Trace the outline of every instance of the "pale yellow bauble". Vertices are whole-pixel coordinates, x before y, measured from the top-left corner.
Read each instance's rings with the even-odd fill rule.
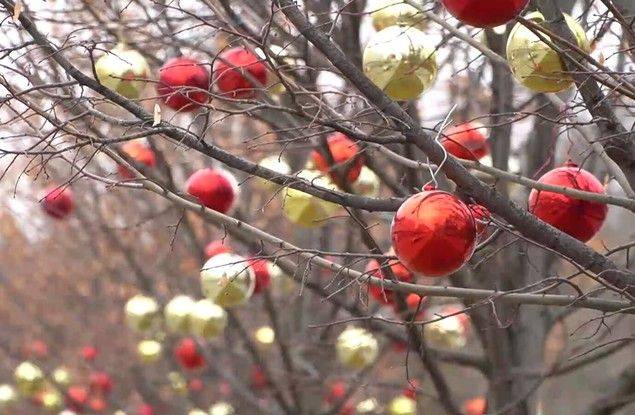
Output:
[[[159,307],[155,299],[153,298],[141,295],[136,295],[128,300],[125,306],[125,319],[128,326],[135,331],[144,332],[151,328],[159,311]]]
[[[282,175],[291,175],[291,169],[290,165],[286,162],[284,158],[279,155],[274,155],[263,158],[258,164],[260,166],[266,168]],[[255,183],[258,188],[263,191],[272,191],[276,189],[281,186],[275,183],[265,179],[258,177],[255,179]]]
[[[188,412],[188,415],[209,415],[208,412],[203,411],[205,410],[197,409],[193,409]]]
[[[223,308],[207,298],[196,302],[191,315],[191,334],[206,339],[210,339],[216,337],[221,334],[227,325],[227,314]]]
[[[417,415],[417,405],[416,401],[405,396],[400,396],[395,398],[389,403],[388,410],[390,415]]]
[[[18,401],[18,396],[13,386],[9,384],[0,384],[0,412],[9,408]]]
[[[283,211],[286,217],[293,223],[303,227],[312,228],[322,226],[326,223],[326,220],[335,214],[339,208],[337,204],[329,202],[307,193],[288,187],[285,190],[283,205]],[[304,179],[316,186],[332,190],[337,190],[336,185],[331,181],[329,177],[313,170],[303,170],[297,174],[297,177]]]
[[[229,253],[221,253],[210,258],[203,266],[200,274],[202,291],[206,297],[222,307],[234,307],[245,303],[252,296],[255,286],[255,275],[247,260],[241,256]]]
[[[235,411],[232,405],[226,402],[221,402],[214,403],[209,409],[209,415],[235,415]]]
[[[376,399],[374,398],[368,398],[358,403],[356,407],[356,415],[375,415],[379,414],[381,409]]]
[[[55,383],[60,386],[65,387],[69,386],[72,381],[72,378],[67,368],[63,367],[59,367],[54,370],[52,374],[52,378]]]
[[[360,172],[358,179],[351,185],[354,192],[360,195],[371,198],[376,198],[379,194],[381,183],[379,178],[371,169],[366,166],[363,166]]]
[[[391,26],[373,35],[364,50],[363,59],[363,69],[365,74],[377,87],[381,89],[393,100],[404,101],[417,99],[423,92],[432,86],[436,78],[438,69],[434,44],[424,33],[417,29],[400,26]]]
[[[43,392],[40,397],[41,398],[42,406],[44,409],[50,412],[55,411],[62,409],[63,405],[63,398],[60,392],[54,389],[50,389]]]
[[[170,372],[167,376],[171,387],[173,391],[183,396],[187,395],[188,390],[187,381],[181,373],[173,371],[175,372]]]
[[[506,49],[507,59],[517,81],[534,92],[558,92],[568,89],[573,83],[572,77],[566,73],[566,69],[559,54],[543,41],[532,31],[520,23],[517,23],[510,33]],[[580,24],[569,15],[565,14],[565,19],[576,39],[580,48],[586,52],[590,51],[589,41],[584,30]],[[525,18],[539,25],[545,25],[545,20],[540,12],[529,13]],[[549,37],[543,34],[545,38]]]
[[[31,362],[25,361],[16,367],[14,374],[14,381],[19,392],[25,396],[30,397],[39,392],[43,389],[45,382],[44,374],[40,368]]]
[[[413,26],[423,30],[428,26],[428,21],[424,14],[416,8],[402,0],[375,0],[370,2],[369,10],[371,11],[372,24],[376,31],[380,31],[392,25],[411,27]],[[423,1],[419,0],[414,1],[423,7]]]
[[[441,320],[424,325],[424,334],[429,343],[434,346],[441,348],[452,348],[457,349],[465,346],[467,342],[467,331],[465,325],[459,316],[450,316]]]
[[[137,345],[137,354],[141,362],[147,364],[151,364],[157,362],[161,358],[163,350],[162,344],[155,340],[141,340]]]
[[[336,350],[339,361],[345,366],[354,369],[362,369],[374,363],[378,356],[379,346],[377,341],[373,334],[363,328],[355,327],[347,327],[339,336],[336,343]]]
[[[254,338],[256,342],[256,344],[261,350],[265,351],[270,349],[273,344],[275,340],[275,332],[273,328],[269,326],[262,326],[255,330],[254,334]]]
[[[124,43],[119,43],[117,46],[99,58],[95,64],[95,69],[99,82],[110,89],[129,99],[139,99],[146,85],[151,73],[150,68],[145,58],[138,51],[128,48]]]
[[[189,332],[190,328],[190,317],[195,304],[195,302],[191,297],[184,295],[178,295],[167,303],[164,309],[164,316],[167,330],[172,333],[181,334],[185,334]]]

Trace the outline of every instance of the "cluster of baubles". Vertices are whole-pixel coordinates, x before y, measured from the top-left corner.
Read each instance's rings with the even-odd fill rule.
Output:
[[[324,402],[330,406],[340,405],[339,415],[377,415],[381,414],[398,415],[417,415],[417,409],[416,392],[410,384],[402,393],[391,400],[385,405],[380,404],[377,399],[371,397],[361,400],[355,405],[348,400],[347,393],[349,388],[345,382],[340,380],[331,383],[327,392],[324,397]],[[418,383],[415,379],[411,382]]]

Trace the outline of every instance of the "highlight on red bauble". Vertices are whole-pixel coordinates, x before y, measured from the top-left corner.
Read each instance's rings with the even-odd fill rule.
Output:
[[[260,58],[248,50],[241,47],[236,47],[225,51],[220,54],[215,61],[213,73],[214,82],[219,92],[226,96],[236,99],[246,99],[254,96],[256,89],[265,88],[267,81],[267,68]],[[255,79],[260,85],[253,82]]]
[[[443,132],[443,138],[440,142],[448,153],[460,159],[475,161],[479,160],[489,154],[490,150],[487,138],[482,130],[484,128],[471,123],[467,123],[451,127]]]
[[[478,235],[480,235],[484,232],[491,221],[491,214],[489,210],[485,207],[481,205],[477,204],[470,204],[468,206],[474,218]]]
[[[456,197],[446,192],[435,190],[421,192],[408,198],[399,208],[392,222],[391,233],[393,248],[398,259],[411,271],[429,277],[441,277],[446,276],[460,269],[470,258],[474,251],[477,233],[474,219],[466,204]]]
[[[227,244],[226,244],[224,240],[215,240],[208,243],[205,247],[204,251],[207,258],[210,258],[216,255],[223,253],[234,253],[233,249]]]
[[[99,371],[95,371],[90,374],[89,379],[90,390],[93,392],[97,392],[105,395],[109,394],[112,390],[113,386],[113,382],[109,374],[105,372]]]
[[[343,133],[336,132],[327,137],[327,143],[335,164],[335,166],[329,167],[327,160],[321,153],[315,150],[311,153],[312,159],[314,164],[317,169],[326,174],[328,173],[335,183],[341,185],[337,176],[332,170],[332,167],[337,167],[344,164],[348,168],[346,178],[350,184],[355,182],[359,176],[364,165],[364,161],[362,157],[358,155],[360,149],[356,143]]]
[[[388,264],[384,263],[380,264],[377,260],[373,259],[368,262],[365,271],[366,274],[381,279],[389,279],[384,268],[389,266],[396,278],[402,282],[412,283],[414,280],[414,275],[404,266],[397,260],[393,259],[388,261]],[[369,286],[369,294],[376,300],[384,304],[393,304],[395,300],[394,292],[385,287],[371,283]]]
[[[156,166],[156,157],[154,152],[150,147],[150,146],[140,141],[129,141],[122,146],[122,151],[137,163],[146,167],[151,168]],[[134,177],[133,173],[122,165],[118,165],[118,172],[121,177],[126,180],[133,179]]]
[[[85,361],[90,362],[94,361],[96,358],[98,354],[98,349],[93,346],[86,346],[81,349],[80,354]]]
[[[237,196],[238,188],[235,178],[228,172],[224,170],[216,168],[205,168],[197,171],[190,176],[186,183],[186,189],[187,193],[197,198],[202,205],[221,213],[226,213],[230,211],[233,206]]]
[[[485,28],[499,26],[508,23],[521,13],[530,0],[442,0],[443,4],[448,11],[450,13],[461,22],[477,27]]]
[[[608,206],[604,203],[580,200],[569,196],[552,192],[532,189],[529,198],[529,211],[545,222],[581,241],[586,242],[595,236],[602,226],[608,213]],[[541,183],[559,186],[600,194],[605,194],[605,189],[601,182],[589,172],[572,163],[567,163],[565,166],[551,170],[542,176],[538,181]]]
[[[159,78],[157,88],[157,93],[165,104],[172,109],[179,111],[191,111],[208,102],[209,98],[210,75],[207,67],[195,59],[186,57],[177,57],[166,62],[159,71]]]
[[[270,285],[271,281],[271,276],[269,260],[253,258],[248,258],[249,264],[254,272],[255,278],[255,283],[254,294],[257,294],[263,291]]]
[[[468,400],[463,403],[462,407],[464,415],[484,415],[487,411],[487,400],[483,397],[477,397]]]
[[[74,209],[74,196],[72,190],[66,185],[56,186],[58,185],[50,185],[45,190],[45,195],[41,202],[41,205],[44,211],[50,216],[56,219],[63,219],[70,215]]]
[[[258,365],[254,365],[251,369],[250,374],[251,385],[253,389],[258,390],[265,389],[268,385],[268,380],[262,368]]]
[[[205,360],[200,352],[196,343],[192,338],[184,338],[177,344],[175,351],[175,356],[180,365],[184,368],[190,370],[201,368],[205,365]]]

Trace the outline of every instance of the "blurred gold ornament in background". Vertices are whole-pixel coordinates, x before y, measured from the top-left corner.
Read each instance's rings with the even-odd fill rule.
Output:
[[[197,408],[193,409],[188,412],[188,415],[209,415],[209,413]]]
[[[260,166],[266,168],[282,175],[291,175],[291,168],[284,158],[279,155],[273,155],[264,158],[257,164]],[[275,183],[265,179],[258,177],[255,179],[255,183],[260,190],[267,191],[271,191],[281,186]]]
[[[125,306],[125,319],[128,326],[133,330],[141,332],[146,331],[151,328],[154,321],[159,311],[159,307],[155,299],[142,295],[136,295],[128,300]]]
[[[424,334],[427,340],[434,346],[446,348],[460,348],[465,346],[467,342],[467,328],[462,318],[458,316],[450,316],[440,320],[424,325]]]
[[[257,344],[261,350],[269,350],[273,344],[275,340],[275,331],[269,326],[262,326],[255,330],[254,335]]]
[[[44,375],[41,369],[31,362],[25,361],[16,367],[14,374],[14,378],[16,386],[19,392],[25,396],[30,397],[41,391],[44,386]]]
[[[381,183],[379,178],[368,166],[363,166],[361,170],[360,174],[357,180],[351,185],[354,192],[363,196],[372,198],[376,198],[379,194]]]
[[[228,308],[243,304],[252,296],[255,286],[255,276],[253,271],[246,259],[241,256],[229,253],[221,253],[210,258],[203,266],[200,273],[201,285],[204,295],[211,300],[222,307]]]
[[[55,411],[60,410],[63,406],[63,398],[60,392],[54,389],[49,389],[44,391],[41,395],[42,406],[45,410],[50,411]]]
[[[188,391],[187,382],[183,375],[178,372],[170,372],[167,376],[171,386],[172,390],[181,395],[186,395]]]
[[[191,333],[196,336],[206,339],[210,339],[216,337],[222,333],[227,324],[227,314],[223,308],[208,299],[204,299],[195,303],[191,316]]]
[[[403,101],[417,99],[422,93],[433,85],[438,71],[435,49],[430,40],[424,33],[417,29],[400,26],[391,26],[373,35],[364,50],[363,59],[363,69],[365,74],[377,87],[381,89],[393,100]]]
[[[226,402],[218,402],[214,404],[209,408],[209,415],[235,415],[235,411],[232,405]]]
[[[190,328],[190,321],[195,302],[191,297],[184,295],[178,295],[167,303],[164,309],[164,316],[167,330],[172,333],[183,334],[189,333]]]
[[[102,55],[95,63],[95,71],[100,83],[123,96],[130,99],[138,99],[141,95],[147,83],[147,79],[150,77],[151,71],[146,59],[137,51],[129,48],[123,43],[118,43],[116,47]]]
[[[18,398],[17,394],[13,386],[8,384],[0,384],[0,411],[4,410],[8,408],[17,402]]]
[[[60,386],[65,387],[69,386],[72,380],[70,373],[65,367],[59,367],[54,370],[52,374],[52,378],[55,383]]]
[[[309,228],[319,227],[324,225],[326,220],[337,212],[339,208],[337,204],[329,202],[307,193],[288,187],[286,187],[283,205],[283,211],[285,215],[292,223]],[[319,172],[312,170],[303,170],[297,174],[297,177],[304,179],[316,186],[332,190],[337,190],[336,185],[332,182],[328,176],[323,175]]]
[[[336,350],[338,358],[343,365],[353,369],[362,369],[374,363],[378,356],[379,348],[378,342],[372,333],[362,328],[352,326],[345,329],[339,336],[336,343]]]
[[[161,358],[162,354],[162,344],[155,340],[143,340],[138,343],[137,348],[137,354],[142,363],[150,364],[157,362]]]
[[[424,29],[428,26],[428,21],[424,14],[411,5],[406,3],[402,0],[375,0],[370,3],[369,9],[371,13],[372,24],[376,31],[380,31],[390,26],[396,25],[409,27],[413,26],[420,29]],[[422,1],[416,1],[423,7]]]
[[[376,399],[374,398],[368,398],[358,403],[356,407],[356,415],[375,415],[380,414],[381,409]]]
[[[518,82],[535,92],[560,92],[570,87],[574,83],[571,75],[566,73],[566,68],[559,54],[546,43],[541,40],[533,31],[518,22],[510,33],[506,50],[507,58],[512,71]],[[590,45],[583,27],[569,15],[565,14],[565,20],[576,39],[580,48],[586,52],[590,52]],[[525,18],[541,26],[545,25],[544,17],[538,12],[529,13]],[[547,35],[540,33],[543,37],[549,39]]]
[[[400,396],[393,399],[390,403],[388,407],[390,415],[417,415],[417,405],[416,401],[405,396]]]

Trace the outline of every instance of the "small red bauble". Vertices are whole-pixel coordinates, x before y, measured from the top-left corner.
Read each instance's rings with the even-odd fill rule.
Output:
[[[475,220],[477,232],[480,236],[486,229],[488,225],[491,221],[491,214],[487,208],[481,205],[477,204],[471,204],[468,206]]]
[[[205,363],[204,357],[199,353],[198,347],[196,343],[193,339],[185,338],[180,341],[175,350],[175,356],[178,362],[186,369],[197,369],[203,367]]]
[[[477,397],[466,401],[463,405],[463,411],[465,415],[484,415],[487,410],[487,400],[483,397]]]
[[[268,384],[268,380],[262,368],[258,365],[254,365],[251,369],[250,376],[251,384],[254,389],[258,390],[266,388]]]
[[[107,408],[107,404],[105,400],[104,399],[99,397],[95,397],[90,400],[88,405],[90,409],[94,412],[98,412],[96,413],[102,412]]]
[[[444,7],[456,18],[462,22],[473,26],[482,28],[500,26],[512,20],[521,13],[523,9],[527,6],[529,0],[443,0]]]
[[[608,209],[607,205],[602,203],[576,199],[566,195],[533,189],[529,197],[529,211],[545,222],[579,240],[585,242],[591,239],[600,229],[607,215]],[[540,183],[566,187],[578,190],[603,194],[605,189],[598,179],[589,172],[570,163],[563,167],[557,168],[548,172],[539,179]]]
[[[233,253],[233,249],[227,244],[222,240],[216,240],[208,243],[205,247],[205,255],[209,258],[222,253]]]
[[[331,153],[333,160],[336,165],[340,165],[346,163],[358,155],[359,149],[358,145],[344,134],[336,131],[327,138],[328,147]],[[312,153],[312,159],[317,169],[324,173],[330,173],[331,178],[335,183],[340,184],[338,179],[334,172],[330,172],[331,168],[330,169],[326,158],[319,152],[315,149]],[[351,183],[355,182],[360,175],[364,162],[363,157],[357,157],[351,165],[347,164],[348,169],[347,180]]]
[[[221,395],[226,397],[232,394],[232,390],[230,384],[227,382],[221,382],[219,385],[219,392]]]
[[[410,293],[406,298],[406,302],[409,310],[414,311],[415,311],[419,308],[423,308],[426,298],[425,296],[421,296],[417,294],[413,293]]]
[[[271,281],[271,274],[270,265],[269,261],[262,259],[253,258],[249,258],[249,263],[251,267],[254,272],[255,278],[255,283],[254,294],[260,293],[264,290],[270,285]]]
[[[189,381],[188,386],[189,390],[193,392],[199,392],[203,390],[204,384],[202,380],[198,378],[194,378]]]
[[[347,384],[343,381],[334,381],[331,385],[327,394],[325,397],[325,401],[330,404],[334,404],[340,401],[345,397],[347,390]]]
[[[24,349],[24,353],[25,353],[27,357],[33,357],[39,359],[45,359],[48,355],[48,348],[47,344],[43,341],[39,340],[34,340],[26,345]]]
[[[264,63],[255,55],[249,51],[240,47],[227,50],[219,55],[214,64],[214,79],[218,90],[222,93],[232,98],[243,99],[253,97],[257,88],[265,88],[267,80],[267,69]],[[262,85],[255,85],[249,77],[250,77],[259,82]]]
[[[130,141],[122,146],[122,151],[128,156],[136,162],[146,167],[150,168],[156,166],[156,156],[152,149],[147,145],[138,141]],[[118,165],[118,172],[121,177],[127,180],[134,178],[134,176],[131,171],[120,165]]]
[[[92,346],[86,346],[81,349],[80,353],[82,357],[85,361],[90,362],[94,361],[98,354],[98,349]]]
[[[381,285],[370,284],[369,291],[372,297],[376,300],[385,304],[392,304],[394,301],[394,295],[393,291],[381,286]],[[389,260],[390,267],[395,277],[400,281],[410,283],[414,281],[414,275],[397,260]],[[369,274],[374,277],[382,279],[386,278],[379,262],[373,259],[366,265],[365,273]]]
[[[111,377],[107,373],[103,372],[94,372],[90,374],[89,381],[91,391],[95,391],[104,394],[110,393],[113,387],[113,383]]]
[[[209,98],[210,75],[208,69],[202,64],[195,59],[183,57],[170,59],[159,71],[159,80],[157,88],[157,92],[166,105],[175,110],[182,111],[191,111],[208,102]]]
[[[469,259],[474,251],[476,240],[476,227],[474,219],[466,204],[453,195],[442,191],[435,190],[421,192],[407,199],[399,208],[392,222],[391,234],[394,251],[399,260],[411,271],[430,277],[439,277],[448,275],[460,269]]]
[[[186,187],[187,193],[197,198],[204,206],[222,213],[227,213],[232,207],[237,195],[237,185],[235,180],[231,174],[223,170],[206,168],[197,171],[187,180]]]
[[[137,409],[137,414],[140,415],[154,415],[154,410],[152,406],[148,404],[141,404]]]
[[[86,404],[87,403],[89,394],[87,389],[82,386],[70,386],[66,392],[67,402],[67,406],[76,411],[81,412]]]
[[[413,380],[410,380],[407,387],[402,391],[402,395],[409,398],[413,400],[417,400],[417,395],[419,392],[421,388],[421,386],[420,382],[416,379],[411,379]]]
[[[70,187],[64,186],[57,186],[53,185],[46,188],[44,197],[42,201],[42,207],[48,215],[56,219],[64,219],[70,214],[71,214],[74,208],[74,196]]]
[[[485,136],[480,129],[480,127],[470,123],[467,123],[448,128],[444,133],[444,137],[441,142],[442,145],[448,153],[460,159],[475,161],[479,160],[490,153],[489,145]]]

